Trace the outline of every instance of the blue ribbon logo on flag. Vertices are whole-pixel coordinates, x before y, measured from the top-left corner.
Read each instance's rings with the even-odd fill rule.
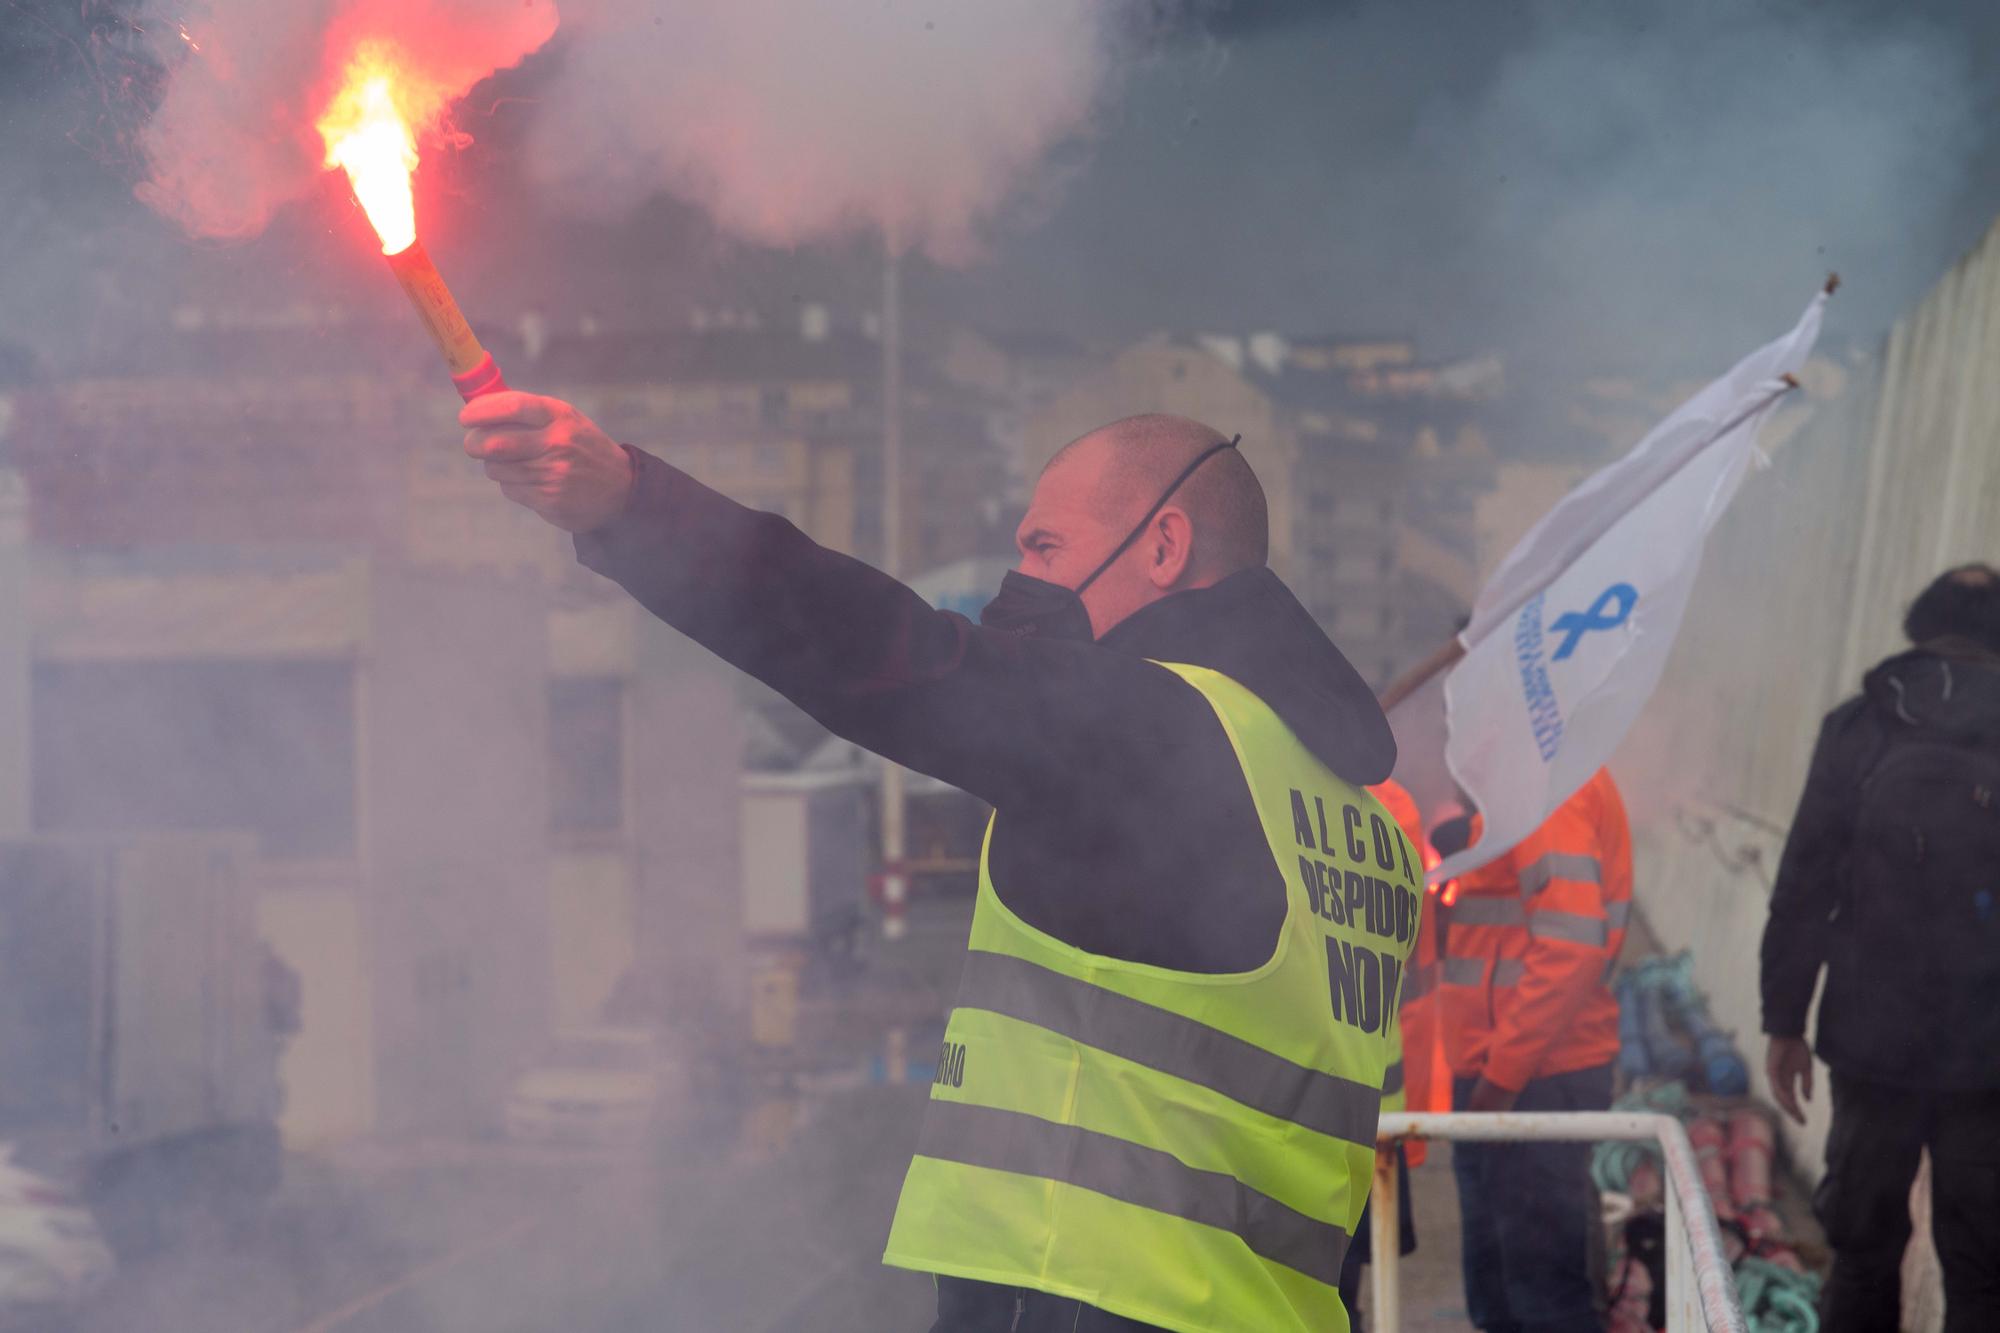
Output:
[[[1565,635],[1564,640],[1552,656],[1553,661],[1565,661],[1575,652],[1581,638],[1589,632],[1612,629],[1624,624],[1629,618],[1639,599],[1638,591],[1628,583],[1616,583],[1600,594],[1586,612],[1566,612],[1551,623],[1551,630]]]

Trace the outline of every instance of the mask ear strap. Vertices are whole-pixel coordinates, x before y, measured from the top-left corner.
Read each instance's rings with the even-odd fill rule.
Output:
[[[1220,451],[1236,447],[1241,439],[1240,433],[1225,441],[1220,441],[1207,448],[1182,470],[1143,517],[1095,570],[1074,589],[1079,595],[1095,582],[1142,535],[1153,520],[1190,476],[1211,457]]]

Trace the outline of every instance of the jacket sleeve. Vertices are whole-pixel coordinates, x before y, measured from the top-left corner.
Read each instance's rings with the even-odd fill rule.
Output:
[[[1623,939],[1631,876],[1629,841],[1623,837],[1604,837],[1597,822],[1600,816],[1622,818],[1622,810],[1600,811],[1598,801],[1572,799],[1556,811],[1537,833],[1510,853],[1523,892],[1528,940],[1520,983],[1495,991],[1495,1024],[1484,1075],[1494,1085],[1516,1091],[1524,1087],[1600,987]]]
[[[1821,965],[1826,961],[1833,911],[1837,904],[1850,845],[1857,777],[1853,755],[1858,707],[1852,704],[1830,714],[1823,724],[1808,771],[1807,780],[1782,853],[1760,949],[1760,979],[1763,1031],[1770,1036],[1801,1036]]]
[[[1177,677],[1150,662],[1089,644],[1036,639],[983,629],[959,615],[935,610],[902,583],[859,561],[819,546],[782,517],[745,508],[641,450],[631,449],[637,485],[624,515],[575,541],[579,561],[620,584],[649,611],[733,665],[777,690],[834,733],[1003,808],[1032,802],[1046,807],[1078,784],[1155,771],[1198,725],[1213,726],[1212,709]]]
[[[1422,997],[1418,951],[1422,945],[1422,917],[1420,913],[1411,950],[1404,962],[1401,985],[1391,1022],[1385,1029],[1388,1052],[1382,1095],[1383,1112],[1403,1112],[1413,1101],[1422,1106],[1416,1082],[1428,1074],[1428,1062],[1411,1058],[1424,1052],[1411,1052],[1409,1041],[1412,1029],[1408,1005]],[[1369,788],[1405,835],[1414,851],[1425,847],[1420,814],[1413,798],[1398,784],[1388,781]]]
[[[1423,1111],[1449,1111],[1450,1081],[1435,1078],[1439,1062],[1439,1001],[1436,993],[1441,969],[1437,940],[1437,894],[1427,890],[1423,893],[1419,935],[1406,975],[1404,999],[1398,1011],[1402,1032],[1408,1109]]]

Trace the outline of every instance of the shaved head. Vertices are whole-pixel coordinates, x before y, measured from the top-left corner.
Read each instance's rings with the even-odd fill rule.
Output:
[[[1043,471],[1042,485],[1074,482],[1082,488],[1082,500],[1108,526],[1125,530],[1136,524],[1192,462],[1228,437],[1199,421],[1166,414],[1144,414],[1119,420],[1082,436],[1059,451]],[[1268,562],[1268,503],[1251,466],[1234,447],[1215,452],[1181,483],[1169,503],[1185,512],[1194,534],[1193,571],[1208,580]]]

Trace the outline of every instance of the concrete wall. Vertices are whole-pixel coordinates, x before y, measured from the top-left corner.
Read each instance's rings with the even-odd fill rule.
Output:
[[[323,888],[289,886],[266,891],[258,905],[259,929],[276,954],[297,973],[301,989],[302,1027],[286,1044],[279,1071],[284,1098],[279,1125],[288,1148],[311,1149],[349,1140],[370,1128],[374,1106],[371,986],[364,965],[360,899],[352,884]]]
[[[1638,900],[1668,948],[1690,947],[1721,1024],[1738,1030],[1763,1093],[1757,955],[1773,874],[1823,712],[1857,690],[1863,669],[1903,646],[1898,625],[1909,599],[1946,566],[1975,559],[2000,560],[2000,376],[2000,229],[1996,229],[1897,326],[1879,355],[1816,368],[1804,402],[1792,405],[1767,436],[1773,466],[1750,479],[1711,542],[1686,625],[1658,696],[1614,767],[1627,787],[1638,825]],[[1818,1175],[1827,1119],[1827,1093],[1821,1084],[1807,1129],[1787,1134],[1807,1173]]]
[[[358,558],[288,571],[265,568],[248,547],[234,565],[161,570],[51,551],[11,543],[0,489],[0,794],[20,785],[0,818],[28,822],[29,691],[35,664],[315,660],[353,665],[355,846],[335,859],[263,861],[260,928],[303,985],[303,1028],[285,1050],[283,1133],[294,1146],[326,1145],[362,1132],[452,1134],[492,1129],[514,1076],[540,1056],[550,1026],[596,1023],[615,987],[632,972],[640,1005],[665,1021],[726,1033],[744,1008],[737,860],[740,738],[734,673],[625,599],[571,599],[555,610],[542,563],[504,531],[439,521],[436,554],[468,557],[461,565]],[[550,844],[548,685],[553,676],[613,677],[626,683],[622,826]]]
[[[560,851],[552,861],[550,887],[550,914],[553,978],[553,1023],[558,1029],[599,1024],[607,1000],[637,958],[631,857],[624,847],[607,851]]]
[[[637,627],[637,667],[626,708],[630,816],[636,871],[634,918],[639,964],[660,1016],[697,1040],[739,1031],[748,999],[743,947],[739,858],[742,725],[732,670],[674,630],[646,616]]]
[[[547,603],[539,583],[443,570],[378,564],[371,570],[368,645],[357,684],[366,966],[372,974],[377,1128],[387,1133],[476,1131],[497,1128],[507,1087],[537,1053],[548,1029],[550,977],[548,884]]]

